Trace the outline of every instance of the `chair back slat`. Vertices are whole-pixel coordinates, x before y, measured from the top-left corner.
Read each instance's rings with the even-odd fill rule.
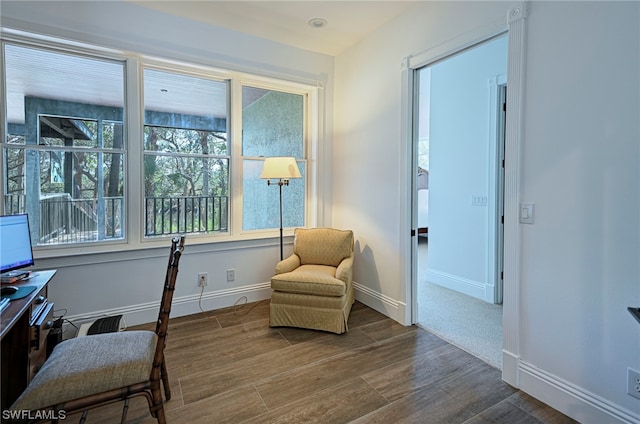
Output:
[[[163,356],[163,351],[166,343],[166,339],[173,297],[178,271],[180,258],[184,249],[185,237],[184,235],[172,238],[172,241],[162,297],[155,332],[158,337],[154,358],[154,365],[152,371],[152,378],[156,372],[158,376],[159,374]]]

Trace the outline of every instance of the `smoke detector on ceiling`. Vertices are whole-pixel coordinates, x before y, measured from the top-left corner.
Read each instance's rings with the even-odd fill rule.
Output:
[[[328,23],[327,19],[321,18],[313,18],[308,21],[308,25],[313,28],[317,29],[325,27]]]

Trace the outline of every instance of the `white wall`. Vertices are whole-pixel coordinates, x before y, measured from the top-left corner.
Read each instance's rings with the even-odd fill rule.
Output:
[[[491,89],[496,90],[495,84],[499,75],[506,77],[507,67],[507,38],[503,36],[431,66],[431,89],[429,201],[429,254],[426,280],[490,302],[494,300],[494,281],[490,281],[489,262],[489,238],[496,236],[489,233],[489,219],[496,219],[489,214],[489,204],[496,202],[495,181],[488,169],[496,163],[489,158],[496,155],[495,131],[489,129],[497,125],[495,111],[498,107],[494,94],[492,103]],[[473,196],[485,198],[484,204],[472,204]]]
[[[536,204],[536,224],[520,226],[520,262],[521,276],[517,283],[518,334],[508,335],[517,341],[515,369],[516,385],[582,422],[640,422],[640,402],[626,394],[626,367],[640,369],[640,328],[625,307],[640,304],[640,104],[640,29],[640,4],[636,2],[531,2],[526,20],[524,106],[520,199]],[[336,59],[333,225],[353,228],[359,240],[355,279],[361,287],[359,296],[401,320],[409,295],[405,292],[408,226],[407,147],[401,139],[401,64],[404,57],[453,43],[499,20],[506,22],[510,2],[422,2]]]
[[[625,308],[640,305],[640,3],[596,2],[575,3],[537,2],[532,5],[529,16],[525,97],[525,127],[522,201],[536,204],[536,224],[522,226],[521,359],[578,386],[582,390],[634,412],[635,419],[640,421],[640,401],[626,395],[626,367],[640,370],[640,328]],[[580,411],[579,406],[570,405],[571,411]]]
[[[3,1],[1,10],[2,26],[149,55],[307,83],[316,81],[325,87],[322,94],[324,101],[320,106],[325,118],[321,135],[328,144],[319,146],[319,166],[331,161],[322,155],[331,155],[333,57],[285,46],[255,37],[172,16],[124,2],[87,2],[69,1],[17,2]],[[50,285],[50,298],[55,302],[57,310],[65,309],[68,317],[83,319],[99,313],[124,313],[128,325],[155,320],[166,267],[169,241],[166,248],[57,258],[43,258],[42,252],[36,252],[36,266],[41,269],[55,268],[59,271]],[[197,244],[197,237],[188,237],[180,269],[174,302],[173,316],[199,312],[197,274],[207,271],[209,281],[205,291],[202,304],[206,310],[232,305],[244,295],[251,301],[270,297],[268,282],[279,259],[279,235],[275,230],[272,238],[250,241],[234,241],[211,244]],[[235,269],[235,283],[226,282],[226,269]],[[329,198],[319,202],[320,210],[330,207]],[[318,191],[325,194],[327,185],[320,181]],[[133,147],[141,140],[129,140]],[[285,254],[291,249],[287,244]],[[317,214],[322,218],[322,210]]]

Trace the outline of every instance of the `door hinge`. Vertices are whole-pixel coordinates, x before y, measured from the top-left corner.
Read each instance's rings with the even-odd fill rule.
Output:
[[[504,112],[505,111],[506,113],[506,102],[503,102],[502,108]]]
[[[500,279],[503,280],[504,278],[503,271],[501,271],[500,274]]]
[[[501,218],[501,223],[504,224],[504,215],[502,215]]]
[[[415,237],[416,233],[416,230],[415,229],[411,229],[411,237]]]

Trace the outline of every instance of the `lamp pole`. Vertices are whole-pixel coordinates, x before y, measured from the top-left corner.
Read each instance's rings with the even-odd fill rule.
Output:
[[[282,185],[289,185],[289,180],[280,178],[278,182],[279,190],[279,208],[280,230],[280,259],[283,260],[283,222],[282,199]],[[271,185],[270,180],[267,180],[267,185]]]
[[[302,178],[301,174],[294,157],[270,157],[265,159],[260,177],[262,179],[267,179],[267,184],[272,185],[271,180],[276,180],[279,187],[279,207],[280,229],[280,260],[284,260],[283,249],[283,228],[282,185],[289,185],[289,178]]]

